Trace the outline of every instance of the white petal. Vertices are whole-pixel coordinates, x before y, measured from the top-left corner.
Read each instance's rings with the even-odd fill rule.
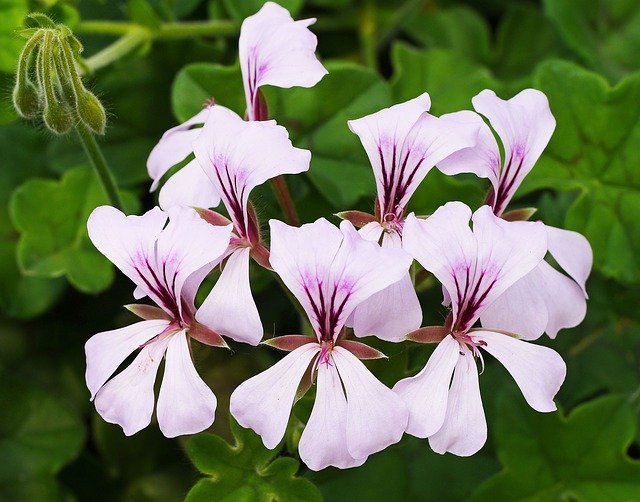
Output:
[[[367,458],[355,459],[348,452],[346,431],[347,425],[347,402],[338,373],[335,367],[319,363],[318,368],[316,397],[312,412],[300,439],[298,448],[301,459],[311,470],[318,471],[329,466],[334,466],[342,469],[362,465]]]
[[[566,366],[560,355],[550,348],[519,340],[510,336],[489,331],[473,332],[474,341],[483,341],[487,343],[483,348],[502,363],[516,381],[529,405],[534,409],[541,412],[549,412],[557,409],[553,399],[565,379],[566,373]]]
[[[150,423],[153,412],[154,402],[154,383],[159,366],[170,338],[165,337],[144,347],[130,365],[120,373],[106,383],[98,392],[95,399],[96,409],[105,421],[120,425],[127,436],[134,434],[144,428]]]
[[[380,382],[356,357],[346,350],[338,346],[333,349],[332,356],[346,392],[347,400],[347,427],[346,434],[348,451],[353,458],[364,458],[393,444],[400,440],[406,428],[408,420],[408,410],[402,401],[395,393]]]
[[[591,247],[587,239],[582,235],[576,232],[552,227],[547,225],[548,245],[549,251],[557,262],[571,277],[580,286],[586,298],[586,281],[590,273],[593,262],[593,255]]]
[[[284,436],[288,420],[298,386],[313,357],[321,350],[317,343],[310,343],[296,349],[290,353],[270,368],[240,384],[231,395],[230,404],[230,411],[241,426],[251,428],[262,437],[264,445],[269,449],[275,448]]]
[[[220,197],[215,187],[208,177],[204,172],[197,161],[194,159],[167,180],[160,191],[159,196],[159,204],[161,208],[166,210],[175,205],[182,205],[196,207],[209,208],[217,206],[220,202]]]
[[[443,426],[439,431],[429,438],[429,444],[436,453],[442,454],[449,452],[459,456],[469,456],[479,451],[486,442],[487,434],[487,427],[481,399],[476,363],[468,347],[460,345],[461,354],[457,362],[448,397],[447,410]]]
[[[92,401],[98,391],[126,358],[142,345],[160,333],[169,325],[169,321],[163,320],[146,320],[118,329],[99,333],[90,338],[85,345],[85,350],[87,365],[85,376],[87,386],[91,393]]]
[[[409,421],[406,429],[407,433],[420,438],[426,438],[439,431],[444,422],[451,379],[454,369],[459,358],[460,344],[449,334],[436,348],[422,371],[415,376],[401,380],[393,387],[393,391],[397,393],[409,408]]]
[[[190,354],[185,330],[172,336],[167,348],[164,373],[157,404],[157,416],[160,429],[166,437],[174,437],[187,434],[193,434],[206,429],[211,426],[214,420],[217,400],[215,396],[211,390],[200,377],[195,368]]]
[[[249,268],[250,248],[239,248],[230,255],[220,277],[212,290],[196,313],[196,319],[211,329],[222,335],[244,343],[255,345],[259,343],[263,335],[263,328],[257,308],[250,289],[249,274]]]

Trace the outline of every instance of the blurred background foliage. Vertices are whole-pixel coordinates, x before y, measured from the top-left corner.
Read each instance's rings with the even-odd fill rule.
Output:
[[[262,0],[0,0],[0,443],[0,500],[183,500],[272,501],[341,500],[640,500],[640,491],[640,97],[640,3],[636,0],[545,0],[538,2],[498,0],[279,0],[296,17],[317,17],[318,51],[330,72],[314,89],[265,89],[271,115],[288,128],[295,144],[313,150],[310,173],[288,179],[304,222],[347,209],[370,210],[374,199],[373,175],[357,138],[347,130],[346,121],[429,91],[435,114],[471,108],[471,96],[488,87],[506,99],[527,86],[546,92],[558,125],[550,145],[522,187],[514,205],[537,206],[544,222],[585,233],[595,252],[594,272],[588,284],[589,312],[582,325],[543,342],[560,351],[568,365],[568,377],[558,397],[560,412],[540,415],[528,408],[504,369],[489,359],[481,380],[490,441],[474,458],[435,455],[425,442],[409,436],[356,469],[310,472],[296,460],[296,444],[313,400],[307,396],[297,403],[284,443],[275,451],[266,451],[254,434],[228,422],[228,397],[238,383],[272,364],[280,356],[264,346],[255,349],[235,343],[231,352],[194,347],[197,367],[218,396],[219,407],[212,431],[188,439],[165,440],[154,425],[130,438],[97,417],[84,384],[84,342],[94,333],[126,324],[132,319],[121,305],[130,301],[132,286],[89,244],[84,226],[89,212],[105,200],[74,137],[54,137],[40,125],[17,120],[10,99],[16,62],[23,43],[16,33],[28,11],[40,11],[71,27],[84,44],[89,84],[106,106],[110,123],[101,144],[122,189],[129,213],[153,207],[145,165],[147,155],[164,130],[198,111],[208,97],[243,114],[244,102],[237,58],[237,35],[240,21],[260,8]],[[413,197],[410,209],[426,215],[448,200],[461,200],[479,206],[488,183],[469,176],[445,177],[434,169]],[[271,275],[256,269],[252,280],[267,334],[298,333],[302,324]],[[376,375],[388,385],[423,365],[430,349],[371,341],[391,358],[370,364]],[[420,292],[427,325],[444,320],[439,288],[428,282]],[[253,195],[263,226],[270,217],[282,218],[268,186]]]

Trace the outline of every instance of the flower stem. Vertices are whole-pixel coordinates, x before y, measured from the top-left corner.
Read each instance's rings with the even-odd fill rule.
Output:
[[[94,55],[86,59],[84,62],[89,71],[93,72],[114,62],[131,52],[150,39],[150,32],[142,28],[136,27],[129,31],[120,38]]]
[[[111,205],[118,209],[122,210],[122,203],[113,174],[110,170],[102,152],[92,132],[81,122],[76,123],[76,130],[86,153],[94,169],[100,183]]]
[[[363,60],[366,65],[373,70],[377,70],[377,65],[376,28],[376,9],[374,0],[367,0],[363,6],[362,13],[359,20],[359,24],[358,28]]]
[[[283,211],[288,224],[296,226],[300,225],[300,221],[296,209],[285,180],[283,176],[280,175],[270,180],[273,189],[279,204]]]

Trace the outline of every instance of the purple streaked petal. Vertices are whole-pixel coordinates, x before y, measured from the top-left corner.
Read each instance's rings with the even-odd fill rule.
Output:
[[[331,354],[346,392],[347,402],[346,440],[349,454],[355,459],[362,459],[399,441],[404,433],[408,419],[408,410],[400,398],[390,389],[384,385],[353,355],[344,348],[335,346]]]
[[[338,373],[334,365],[318,364],[316,397],[310,417],[301,436],[298,448],[301,460],[312,470],[318,471],[329,466],[334,466],[342,469],[362,465],[367,458],[354,459],[349,452],[347,445],[347,402]]]
[[[473,332],[472,340],[481,344],[482,348],[491,354],[502,363],[515,380],[529,405],[538,412],[550,412],[556,410],[556,406],[553,400],[564,380],[566,375],[566,366],[560,355],[550,348],[519,340],[510,336],[488,331]]]
[[[247,113],[249,120],[257,120],[256,97],[259,86],[270,85],[286,88],[297,86],[304,87],[313,87],[327,72],[315,56],[317,38],[308,28],[316,19],[309,19],[294,21],[287,10],[272,2],[268,2],[255,14],[245,19],[242,25],[239,41],[239,56],[247,103]]]
[[[275,121],[255,122],[246,122],[229,110],[216,105],[211,108],[208,118],[199,137],[194,143],[194,151],[198,162],[217,190],[234,223],[236,230],[244,237],[248,237],[249,219],[247,212],[247,202],[252,189],[272,178],[282,174],[297,174],[308,170],[310,161],[310,151],[293,147],[285,128],[277,125]]]
[[[536,163],[552,136],[556,123],[549,107],[548,99],[542,92],[532,89],[525,89],[509,100],[501,100],[493,91],[484,90],[472,99],[475,110],[486,117],[502,141],[505,157],[493,203],[494,212],[499,216],[504,211],[522,181]]]
[[[323,218],[313,223],[294,228],[276,220],[271,220],[271,264],[287,286],[299,300],[307,313],[319,338],[326,339],[335,338],[355,307],[368,297],[401,279],[407,272],[411,262],[410,257],[401,250],[384,248],[361,237],[350,222],[343,221],[339,229]]]
[[[269,449],[274,449],[283,438],[298,386],[311,361],[320,352],[320,347],[317,343],[313,342],[299,348],[290,353],[270,368],[240,384],[231,395],[230,402],[230,411],[241,426],[252,429],[261,436],[265,447]]]
[[[217,402],[214,394],[201,378],[196,371],[191,357],[185,331],[183,331],[171,336],[166,352],[164,373],[157,404],[157,417],[161,432],[167,437],[173,437],[200,432],[213,424]]]
[[[461,353],[456,365],[449,393],[445,418],[443,425],[435,434],[429,437],[429,443],[432,449],[437,453],[443,454],[447,452],[460,456],[471,456],[481,449],[487,439],[487,426],[481,399],[477,368],[476,363],[469,349],[464,345],[460,345]]]
[[[215,187],[200,166],[198,162],[194,159],[167,180],[161,189],[159,195],[159,204],[161,208],[167,210],[173,206],[180,205],[205,208],[216,207],[220,202],[220,197]]]
[[[431,436],[441,429],[445,419],[451,377],[459,357],[460,344],[449,334],[437,346],[422,371],[413,377],[400,380],[393,388],[407,406],[409,411],[409,421],[406,429],[407,433],[420,438],[425,438]]]

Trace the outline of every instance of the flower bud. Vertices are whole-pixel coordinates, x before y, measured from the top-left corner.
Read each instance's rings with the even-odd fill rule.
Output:
[[[13,105],[19,115],[27,119],[31,119],[36,118],[41,108],[40,101],[40,97],[37,89],[34,84],[28,81],[17,81],[13,91]]]
[[[77,97],[77,109],[80,119],[94,132],[101,135],[104,134],[106,123],[106,114],[104,109],[97,97],[92,93],[86,89]]]
[[[67,107],[56,102],[52,101],[47,103],[43,115],[44,122],[48,129],[55,133],[60,135],[65,134],[73,127],[73,117],[71,111]]]

